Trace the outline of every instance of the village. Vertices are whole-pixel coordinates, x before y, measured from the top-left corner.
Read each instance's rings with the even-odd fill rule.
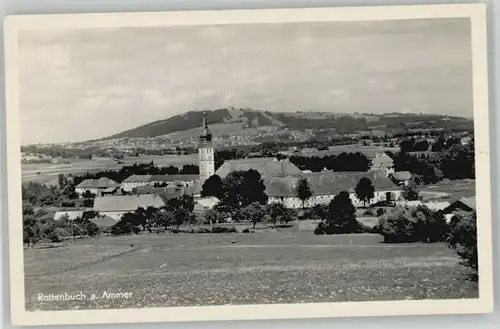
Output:
[[[143,165],[141,174],[131,173],[119,181],[106,176],[105,170],[100,177],[91,178],[79,177],[80,182],[75,183],[75,177],[60,175],[60,189],[73,191],[72,198],[77,200],[51,208],[54,221],[71,222],[85,218],[97,226],[99,230],[109,231],[128,214],[136,214],[139,209],[165,209],[170,200],[177,200],[187,197],[192,199],[192,207],[182,219],[177,218],[175,227],[187,225],[192,228],[199,224],[214,224],[209,218],[216,211],[215,223],[226,224],[241,222],[229,211],[221,211],[223,203],[228,203],[228,196],[223,190],[224,180],[236,173],[243,173],[253,169],[259,176],[254,184],[262,184],[265,197],[265,205],[279,204],[285,209],[295,212],[295,215],[281,216],[279,220],[286,222],[295,221],[300,218],[301,228],[311,230],[326,218],[311,218],[311,212],[304,211],[329,206],[336,196],[342,192],[347,193],[352,204],[356,209],[358,220],[372,228],[379,223],[375,212],[396,206],[407,207],[423,206],[450,219],[456,211],[475,212],[475,196],[471,194],[464,196],[426,189],[424,184],[418,187],[416,176],[409,171],[395,171],[395,160],[383,149],[377,152],[373,147],[364,152],[362,147],[351,147],[359,154],[363,154],[369,161],[367,171],[337,171],[324,168],[320,171],[302,170],[281,152],[275,157],[249,157],[241,159],[225,160],[217,169],[212,135],[205,116],[200,131],[198,158],[198,174],[157,174],[158,168],[154,166]],[[265,209],[261,218],[243,220],[264,223],[269,215]],[[239,200],[236,207],[244,205]],[[61,239],[69,238],[62,235]]]

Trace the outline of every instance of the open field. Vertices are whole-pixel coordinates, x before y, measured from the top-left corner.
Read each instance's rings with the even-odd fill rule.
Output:
[[[476,195],[475,184],[475,180],[469,179],[464,179],[462,180],[444,180],[433,185],[428,185],[422,188],[421,196],[425,196],[425,192],[441,192],[437,194],[445,193],[449,196],[444,195],[439,198],[442,199],[446,199],[452,201],[454,201],[463,197],[471,197]]]
[[[305,152],[301,154],[304,156],[316,156],[321,157],[340,154],[344,152],[349,153],[354,153],[359,152],[364,154],[370,158],[374,157],[379,152],[399,152],[399,148],[384,147],[372,146],[364,146],[357,144],[351,144],[347,145],[342,145],[332,146],[327,150],[320,150],[322,151],[317,150],[310,152]]]
[[[466,280],[468,269],[458,265],[456,255],[443,244],[418,244],[388,245],[380,243],[380,236],[370,235],[317,236],[309,232],[298,232],[294,230],[247,234],[175,234],[116,237],[102,237],[77,241],[72,244],[52,249],[25,249],[25,266],[26,304],[28,310],[161,307],[170,306],[346,301],[390,300],[441,298],[473,298],[478,296],[477,284]],[[77,293],[81,291],[88,297],[81,301],[38,301],[37,294]],[[102,299],[103,292],[132,292],[131,298]],[[97,299],[89,299],[93,293]]]
[[[185,164],[197,164],[197,154],[191,154],[189,155],[165,155],[161,156],[147,155],[143,155],[139,157],[127,157],[121,160],[121,164],[110,158],[78,159],[71,159],[71,164],[54,164],[50,163],[34,164],[22,164],[22,177],[23,181],[36,181],[44,183],[53,179],[57,179],[57,175],[61,173],[66,174],[82,174],[88,171],[91,172],[109,170],[117,170],[124,166],[131,165],[135,163],[147,163],[153,161],[155,165],[164,166],[174,165],[175,166],[181,166]]]

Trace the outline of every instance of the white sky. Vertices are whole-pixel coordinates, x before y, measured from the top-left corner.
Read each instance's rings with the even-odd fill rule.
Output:
[[[318,23],[141,28],[47,31],[27,31],[20,34],[21,122],[23,143],[79,141],[102,137],[191,110],[205,109],[209,110],[226,107],[247,107],[275,111],[315,110],[346,113],[351,112],[378,113],[400,111],[435,113],[472,117],[472,76],[470,26],[466,18],[368,22]]]

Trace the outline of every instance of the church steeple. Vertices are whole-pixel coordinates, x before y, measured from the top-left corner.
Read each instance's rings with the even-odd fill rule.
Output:
[[[201,185],[210,177],[215,174],[215,166],[214,157],[215,157],[213,144],[211,143],[212,139],[212,135],[208,127],[205,111],[203,114],[202,131],[200,135],[200,140],[198,152],[199,154],[199,170]]]
[[[202,132],[200,136],[200,140],[209,142],[210,141],[212,140],[212,135],[209,129],[206,117],[206,112],[203,112],[203,113]]]

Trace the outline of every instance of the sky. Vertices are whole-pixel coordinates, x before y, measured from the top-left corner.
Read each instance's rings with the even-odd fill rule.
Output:
[[[211,110],[228,107],[241,107],[277,111],[320,111],[342,113],[420,112],[472,117],[472,70],[470,24],[467,19],[441,19],[351,22],[295,23],[202,26],[126,28],[111,28],[22,31],[19,38],[20,97],[22,144],[72,142],[104,137],[154,121],[192,110]]]

